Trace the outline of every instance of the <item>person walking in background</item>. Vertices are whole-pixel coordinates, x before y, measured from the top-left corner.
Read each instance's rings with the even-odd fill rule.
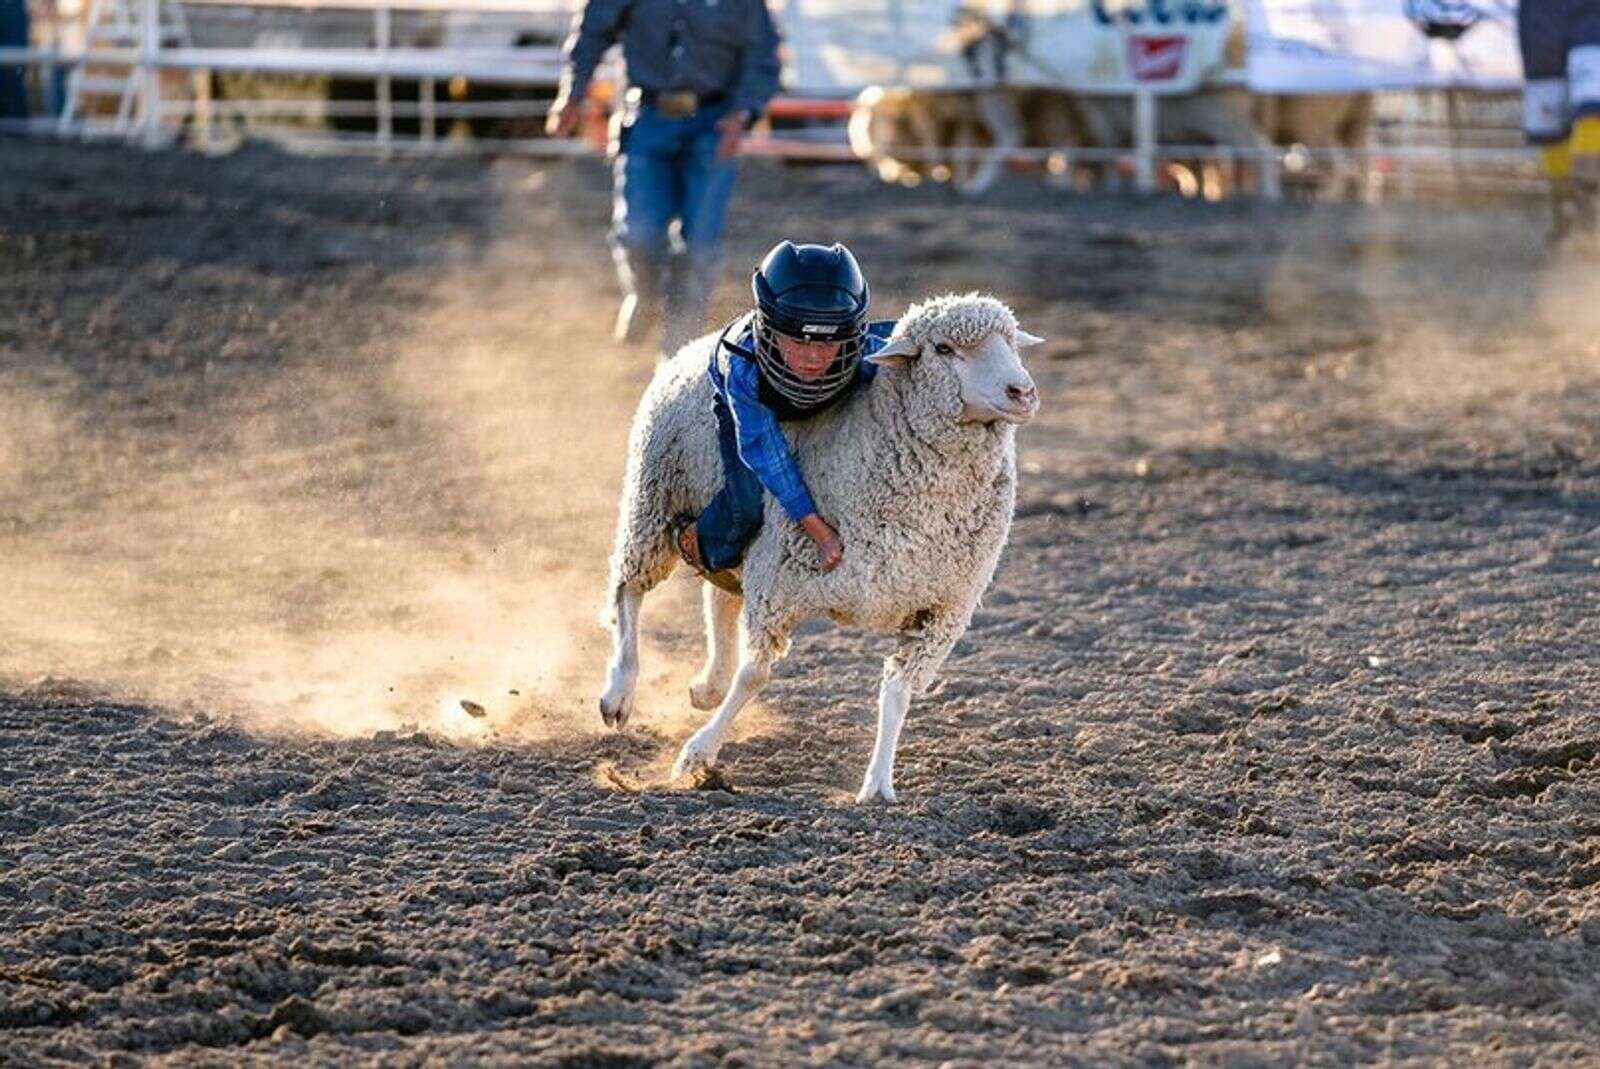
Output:
[[[599,61],[611,44],[620,41],[629,84],[616,150],[612,250],[624,295],[614,327],[618,341],[639,341],[660,321],[662,354],[667,357],[703,330],[717,274],[725,215],[736,177],[736,156],[742,135],[763,111],[779,85],[778,37],[764,0],[589,0],[576,18],[565,46],[561,87],[546,122],[550,136],[570,136],[578,126],[580,106]]]
[[[1550,244],[1557,248],[1574,237],[1592,246],[1600,232],[1597,216],[1597,193],[1600,189],[1600,0],[1522,0],[1518,13],[1519,38],[1524,68],[1524,128],[1530,141],[1541,146],[1545,171],[1550,183],[1553,213]]]

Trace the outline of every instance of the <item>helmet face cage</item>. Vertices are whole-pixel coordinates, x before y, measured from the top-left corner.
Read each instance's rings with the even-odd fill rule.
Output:
[[[759,367],[763,375],[777,393],[791,403],[804,408],[818,407],[830,401],[853,383],[861,359],[863,334],[860,323],[850,325],[855,328],[839,339],[840,349],[832,364],[817,378],[806,380],[790,369],[779,348],[777,338],[778,332],[766,311],[758,307],[754,320],[753,337]],[[815,340],[801,336],[797,340]],[[784,331],[784,337],[795,337]]]
[[[765,380],[784,399],[800,408],[818,408],[828,403],[853,384],[860,363],[867,324],[869,289],[852,254],[844,246],[796,245],[785,240],[772,250],[751,279],[756,308],[753,325],[753,341],[758,363]],[[839,343],[839,351],[827,370],[812,380],[803,379],[788,366],[779,347],[780,337],[810,343]]]

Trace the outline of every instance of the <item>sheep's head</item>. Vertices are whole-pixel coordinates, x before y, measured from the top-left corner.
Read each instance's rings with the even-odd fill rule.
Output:
[[[900,321],[895,334],[884,348],[866,358],[881,366],[909,368],[914,364],[920,376],[953,384],[960,399],[959,421],[991,423],[998,420],[1017,425],[1028,423],[1039,410],[1039,398],[1035,384],[1022,363],[1019,350],[1043,340],[1019,329],[1011,309],[993,297],[971,294],[939,297],[913,306]]]

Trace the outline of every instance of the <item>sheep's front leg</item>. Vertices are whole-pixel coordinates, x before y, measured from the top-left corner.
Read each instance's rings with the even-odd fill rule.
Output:
[[[856,802],[865,803],[880,799],[888,804],[896,801],[893,777],[897,744],[913,696],[925,692],[965,627],[965,619],[939,613],[924,621],[916,632],[902,635],[897,653],[886,660],[879,696],[879,713],[876,741]]]
[[[880,688],[877,733],[872,755],[857,800],[859,804],[881,798],[885,802],[894,803],[896,799],[893,783],[893,768],[898,738],[910,705],[911,691],[901,671],[887,667]]]
[[[715,764],[726,730],[743,707],[760,692],[770,677],[772,660],[768,656],[750,656],[747,650],[747,657],[734,676],[732,687],[713,717],[685,743],[673,767],[672,776],[675,779],[702,768],[710,768]]]
[[[742,625],[740,632],[741,660],[730,689],[711,719],[685,743],[674,765],[672,774],[675,779],[701,768],[709,768],[715,764],[726,730],[743,707],[760,692],[770,677],[772,666],[786,654],[794,620],[781,611],[773,611],[759,589],[754,591],[747,587],[743,602]]]
[[[738,614],[742,599],[708,582],[703,584],[703,599],[707,644],[707,663],[690,687],[690,700],[694,708],[701,710],[715,709],[727,694],[736,663]]]
[[[625,725],[633,709],[638,671],[638,651],[637,646],[639,613],[644,593],[626,584],[620,584],[613,590],[613,613],[612,628],[613,652],[607,669],[607,684],[599,700],[600,711],[605,725],[620,729]]]

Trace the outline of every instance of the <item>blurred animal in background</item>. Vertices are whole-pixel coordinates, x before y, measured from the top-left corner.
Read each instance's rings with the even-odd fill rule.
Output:
[[[1090,143],[1082,111],[1070,95],[1052,90],[1002,87],[984,90],[921,90],[902,87],[870,87],[857,97],[848,125],[849,142],[856,156],[865,161],[883,181],[913,186],[925,180],[949,183],[960,192],[977,196],[992,186],[1006,166],[1006,153],[1019,148],[1076,148]]]
[[[1128,98],[1009,86],[978,90],[921,90],[904,87],[871,87],[858,96],[848,126],[851,149],[885,182],[914,185],[926,180],[947,182],[963,194],[977,196],[987,191],[1006,169],[1006,153],[1014,149],[1059,150],[1059,155],[1046,154],[1043,163],[1050,176],[1080,186],[1119,182],[1119,169],[1108,161],[1072,161],[1072,149],[1130,150],[1134,141],[1133,102]],[[1294,149],[1290,188],[1307,198],[1330,194],[1365,199],[1370,193],[1360,153],[1369,143],[1374,113],[1371,94],[1256,95],[1241,87],[1205,89],[1197,93],[1162,97],[1157,110],[1157,143],[1226,150],[1215,154],[1166,161],[1162,169],[1168,182],[1185,194],[1217,199],[1243,184],[1236,162],[1253,169],[1261,154],[1274,147]]]
[[[945,47],[965,57],[974,88],[869,87],[857,97],[849,125],[850,147],[885,181],[913,185],[925,179],[950,183],[962,194],[978,196],[990,188],[1008,166],[1007,155],[1017,149],[1042,149],[1045,172],[1055,181],[1079,187],[1124,183],[1129,170],[1104,158],[1104,151],[1132,150],[1135,138],[1132,97],[1003,84],[1010,68],[1024,61],[1038,73],[1063,77],[1028,50],[1024,23],[998,25],[964,8],[944,38]],[[1371,191],[1360,151],[1369,144],[1373,112],[1372,94],[1257,95],[1241,84],[1205,85],[1193,93],[1161,95],[1157,109],[1157,144],[1219,150],[1163,159],[1158,169],[1164,181],[1185,195],[1217,199],[1248,183],[1272,148],[1289,149],[1288,192],[1304,200],[1332,192],[1351,199],[1368,199]],[[1224,65],[1235,72],[1244,68],[1246,39],[1242,25],[1233,25],[1224,46]],[[1073,149],[1102,150],[1091,160],[1073,160]]]
[[[1250,102],[1255,125],[1272,144],[1288,150],[1283,181],[1286,194],[1299,200],[1331,195],[1335,199],[1369,202],[1375,200],[1381,175],[1365,165],[1364,151],[1371,146],[1374,120],[1374,102],[1371,93],[1303,95],[1255,94]]]

